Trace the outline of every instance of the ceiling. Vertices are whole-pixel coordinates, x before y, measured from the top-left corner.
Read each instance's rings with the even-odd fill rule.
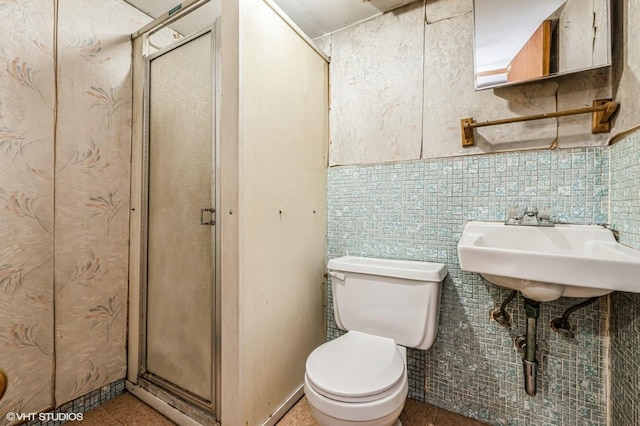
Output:
[[[336,30],[411,2],[415,0],[273,0],[309,37],[313,38]],[[208,26],[221,14],[221,0],[211,0],[211,1],[171,26],[173,29],[185,35],[192,33]],[[153,17],[158,17],[178,4],[178,0],[125,0],[130,4]]]

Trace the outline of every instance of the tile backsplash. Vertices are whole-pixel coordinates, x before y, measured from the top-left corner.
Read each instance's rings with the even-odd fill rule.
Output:
[[[611,425],[640,425],[640,294],[624,293],[615,293],[612,297],[611,324],[612,356],[611,364],[612,374],[612,420]],[[640,249],[640,180],[640,132],[636,132],[610,148],[611,171],[612,175],[610,192],[611,214],[611,221],[614,228],[620,231],[620,242]]]
[[[441,159],[381,165],[334,167],[328,171],[328,258],[346,255],[444,262],[450,272],[443,285],[439,331],[434,345],[429,351],[408,350],[410,397],[489,423],[499,425],[559,424],[606,425],[607,398],[606,381],[608,357],[607,321],[609,313],[609,297],[601,297],[599,302],[570,315],[576,330],[576,339],[569,342],[549,329],[550,321],[579,300],[564,298],[542,305],[538,334],[539,352],[538,394],[532,398],[524,392],[521,357],[514,348],[512,338],[524,332],[525,320],[522,298],[518,297],[507,307],[513,316],[513,326],[509,331],[490,320],[489,313],[507,297],[508,291],[486,282],[478,275],[461,271],[457,259],[457,243],[467,220],[504,220],[509,206],[549,208],[556,221],[574,223],[609,223],[609,148],[594,147],[551,151],[535,151]],[[328,305],[328,339],[340,335],[333,319],[331,294],[329,290]]]

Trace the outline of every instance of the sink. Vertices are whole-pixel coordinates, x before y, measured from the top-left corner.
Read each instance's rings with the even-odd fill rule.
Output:
[[[541,302],[551,301],[563,297],[583,298],[600,296],[615,291],[640,293],[640,251],[618,243],[611,231],[601,225],[586,225],[558,224],[552,227],[522,226],[513,226],[498,222],[469,221],[457,246],[461,270],[479,273],[488,281],[500,286],[520,291],[527,298]]]

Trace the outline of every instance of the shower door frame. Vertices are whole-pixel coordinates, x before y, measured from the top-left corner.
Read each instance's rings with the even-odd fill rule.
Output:
[[[138,373],[138,385],[150,393],[163,400],[170,400],[180,406],[180,400],[186,400],[195,407],[194,417],[207,417],[213,415],[216,421],[220,421],[221,391],[221,313],[220,244],[221,238],[220,225],[220,127],[219,123],[220,111],[220,89],[221,85],[220,66],[221,57],[220,38],[220,21],[218,18],[213,25],[186,37],[167,47],[144,57],[143,133],[141,189],[140,258],[140,292]],[[212,231],[212,262],[214,269],[212,276],[211,325],[212,333],[211,340],[212,366],[212,398],[209,402],[157,376],[150,375],[146,370],[147,352],[147,329],[148,285],[147,281],[148,251],[148,199],[149,195],[150,93],[150,71],[151,61],[202,36],[211,32],[212,46],[212,115],[211,120],[212,126],[211,139],[213,160],[211,163],[213,184],[211,190],[215,211],[212,216],[215,221]],[[203,409],[205,413],[197,413]]]

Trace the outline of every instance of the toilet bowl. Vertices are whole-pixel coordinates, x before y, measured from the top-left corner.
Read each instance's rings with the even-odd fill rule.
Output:
[[[406,359],[406,347],[428,350],[435,340],[439,319],[440,286],[447,272],[444,264],[436,263],[366,258],[346,256],[330,260],[328,266],[333,293],[334,314],[337,326],[349,332],[316,348],[307,358],[304,388],[311,413],[320,426],[400,426],[399,417],[408,395],[408,381]]]
[[[308,358],[304,384],[304,389],[312,415],[320,426],[390,426],[395,424],[404,406],[408,390],[405,348],[397,346],[392,339],[351,331],[337,339],[326,343],[315,350]]]

